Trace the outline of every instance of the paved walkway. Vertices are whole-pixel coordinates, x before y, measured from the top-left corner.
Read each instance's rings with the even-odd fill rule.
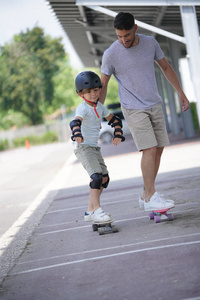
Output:
[[[90,224],[84,223],[83,216],[88,200],[88,176],[79,163],[71,156],[53,182],[42,191],[35,201],[1,240],[1,278],[2,282],[0,298],[4,300],[58,299],[77,300],[93,299],[97,300],[168,299],[200,299],[200,204],[199,200],[200,190],[200,139],[186,143],[182,141],[165,149],[156,186],[157,190],[175,201],[176,206],[173,210],[175,221],[164,221],[158,224],[149,220],[147,213],[139,209],[138,198],[142,190],[142,182],[140,170],[140,160],[141,154],[136,152],[111,156],[105,158],[110,173],[111,181],[108,189],[102,193],[102,207],[116,219],[115,224],[120,229],[118,233],[99,236],[97,232],[93,232]]]

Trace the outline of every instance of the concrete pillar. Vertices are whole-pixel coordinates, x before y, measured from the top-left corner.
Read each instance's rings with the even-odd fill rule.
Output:
[[[200,70],[200,47],[199,32],[196,14],[195,7],[196,6],[181,6],[180,8],[182,20],[184,35],[185,35],[187,52],[188,54],[192,81],[194,85],[194,88],[197,101],[197,108],[199,123],[200,125]]]
[[[174,90],[169,82],[164,78],[164,84],[166,89],[168,100],[170,112],[171,120],[171,130],[174,135],[179,135],[180,133],[180,124],[177,113],[176,109],[174,93]]]
[[[161,77],[161,73],[158,69],[157,67],[156,69],[156,73],[155,71],[157,86],[158,86],[158,90],[159,94],[163,100],[162,105],[164,115],[165,119],[166,127],[168,133],[172,132],[171,131],[170,128],[167,114],[166,109],[166,105],[164,99],[163,87]]]
[[[168,43],[172,62],[172,66],[174,69],[176,73],[180,83],[181,83],[181,78],[179,70],[179,58],[181,58],[180,46],[178,42],[174,40],[170,39],[168,39]],[[192,110],[187,110],[186,112],[182,112],[181,106],[179,103],[180,107],[180,111],[183,129],[184,134],[185,138],[190,138],[195,136],[195,132],[192,118],[191,111]],[[189,95],[186,95],[188,98],[189,100]]]

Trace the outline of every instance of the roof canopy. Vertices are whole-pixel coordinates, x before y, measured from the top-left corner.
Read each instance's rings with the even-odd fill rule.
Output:
[[[197,15],[198,23],[200,23],[200,1],[194,0],[156,0],[152,1],[146,0],[89,0],[48,0],[59,21],[73,45],[83,64],[87,67],[91,67],[100,66],[103,52],[109,45],[117,39],[113,27],[113,18],[115,14],[121,11],[132,13],[135,17],[138,27],[138,33],[141,33],[155,36],[163,49],[167,48],[167,37],[172,38],[172,36],[165,34],[167,32],[174,35],[174,39],[179,40],[183,44],[181,49],[183,57],[185,54],[185,49],[181,16],[180,11],[180,5],[188,6],[195,5]]]

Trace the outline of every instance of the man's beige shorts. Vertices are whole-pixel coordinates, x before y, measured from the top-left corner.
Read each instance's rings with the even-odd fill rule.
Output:
[[[108,174],[107,166],[106,166],[103,158],[101,154],[100,147],[93,147],[89,145],[83,144],[81,144],[76,147],[78,148],[74,150],[74,152],[76,156],[82,164],[84,168],[85,168],[89,175],[90,176],[95,173],[102,173],[103,175]]]
[[[138,110],[126,109],[122,106],[122,111],[134,139],[136,145],[139,151],[150,148],[155,147],[163,147],[169,145],[169,141],[168,136],[166,129],[165,121],[161,102],[152,108],[147,110]]]

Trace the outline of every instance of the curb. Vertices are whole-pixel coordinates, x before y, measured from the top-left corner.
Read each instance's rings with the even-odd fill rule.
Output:
[[[33,232],[40,222],[49,207],[55,198],[58,193],[60,188],[65,184],[67,179],[70,175],[72,168],[72,164],[76,159],[73,153],[65,163],[61,170],[57,174],[53,180],[46,186],[42,190],[39,194],[33,201],[26,210],[8,230],[4,233],[0,239],[0,285],[8,273],[13,267],[17,258],[20,256],[27,244],[29,238]]]

